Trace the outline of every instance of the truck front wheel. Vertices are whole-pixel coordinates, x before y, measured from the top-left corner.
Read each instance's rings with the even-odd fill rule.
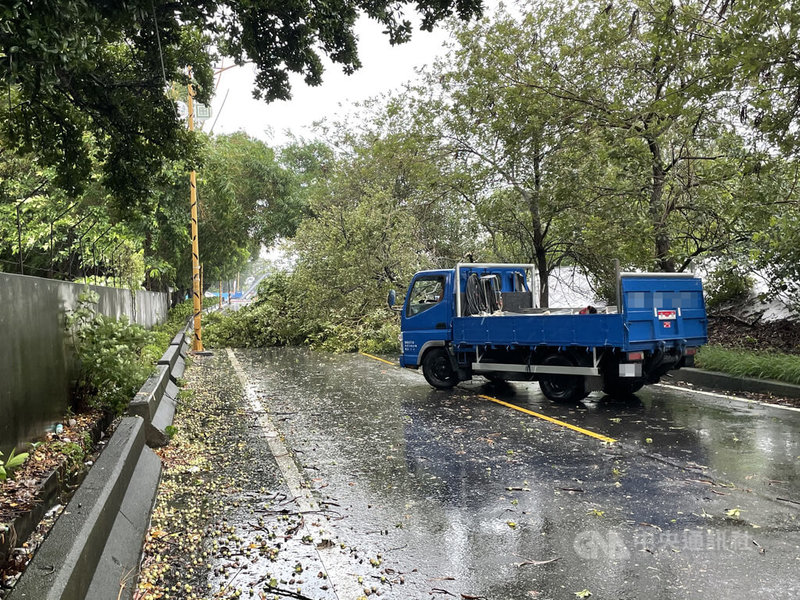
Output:
[[[434,348],[426,353],[422,363],[422,367],[423,375],[430,385],[438,389],[449,389],[455,386],[458,382],[458,377],[452,366],[449,354],[445,348]]]
[[[584,398],[588,395],[583,376],[578,375],[558,374],[540,375],[538,381],[540,389],[545,396],[552,401],[559,402],[576,402]],[[562,354],[551,354],[544,359],[542,364],[550,366],[563,366],[568,367],[575,366],[573,362],[566,356]]]

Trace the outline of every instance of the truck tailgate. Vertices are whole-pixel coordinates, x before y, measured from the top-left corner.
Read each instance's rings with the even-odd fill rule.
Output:
[[[707,322],[701,280],[691,276],[667,276],[659,277],[654,275],[646,277],[622,277],[620,282],[626,337],[625,350],[651,349],[655,346],[684,346],[695,347],[707,342]]]

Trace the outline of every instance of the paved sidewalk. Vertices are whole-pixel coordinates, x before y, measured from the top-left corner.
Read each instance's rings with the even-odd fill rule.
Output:
[[[257,415],[248,408],[245,396],[224,349],[210,357],[196,357],[192,367],[186,373],[187,384],[180,397],[171,444],[160,451],[165,467],[148,536],[136,598],[143,600],[161,598],[335,598],[318,557],[315,539],[303,535],[305,515],[282,480],[276,462],[263,438]],[[327,515],[317,514],[310,518],[325,520]]]

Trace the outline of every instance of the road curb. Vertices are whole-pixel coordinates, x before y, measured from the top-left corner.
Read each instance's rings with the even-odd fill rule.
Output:
[[[684,382],[714,390],[724,390],[732,393],[741,392],[749,392],[767,394],[783,397],[800,398],[800,386],[767,379],[758,379],[733,376],[724,373],[693,368],[683,368],[677,371],[670,372],[669,376],[672,381]]]
[[[148,445],[167,443],[166,427],[172,423],[178,389],[175,372],[183,373],[187,348],[185,332],[181,332],[174,339],[157,366],[157,372],[147,380],[131,402],[128,416],[123,417],[99,457],[39,548],[19,581],[8,596],[8,600],[74,600],[79,598],[102,600],[113,598],[129,600],[135,591],[143,544],[154,504],[162,468],[161,461]]]

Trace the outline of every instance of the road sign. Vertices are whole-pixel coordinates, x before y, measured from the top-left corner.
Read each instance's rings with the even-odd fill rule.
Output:
[[[194,115],[195,120],[201,121],[205,121],[210,119],[212,115],[211,108],[201,103],[195,102],[194,105],[195,114]]]

